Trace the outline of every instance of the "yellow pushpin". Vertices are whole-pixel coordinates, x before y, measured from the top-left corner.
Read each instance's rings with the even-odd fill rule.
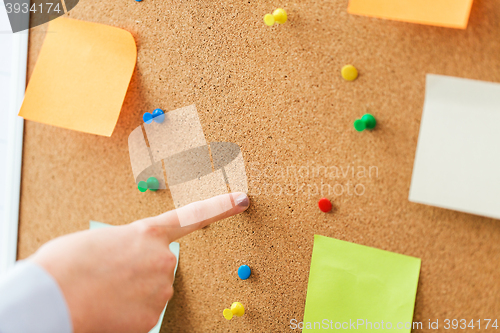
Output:
[[[350,65],[345,65],[341,70],[341,74],[344,79],[348,81],[354,81],[358,76],[358,72],[356,68],[352,65],[348,64]]]
[[[273,26],[276,23],[280,24],[284,24],[287,20],[287,14],[285,10],[281,8],[277,8],[272,14],[266,14],[264,17],[264,23],[269,26]]]
[[[231,309],[224,309],[223,314],[224,318],[228,320],[231,320],[233,317],[233,315],[240,317],[244,315],[244,309],[243,305],[239,302],[235,302],[231,305]]]

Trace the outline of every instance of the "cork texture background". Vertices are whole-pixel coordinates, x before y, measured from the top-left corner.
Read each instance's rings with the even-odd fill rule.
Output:
[[[168,111],[195,103],[207,142],[233,142],[240,145],[246,165],[252,207],[245,213],[217,223],[180,240],[180,260],[174,287],[175,291],[163,323],[162,332],[291,332],[290,319],[302,321],[314,233],[421,258],[422,265],[413,320],[425,323],[429,320],[500,318],[500,221],[408,202],[408,195],[424,99],[426,72],[500,83],[500,2],[496,0],[475,0],[467,30],[450,29],[348,15],[348,0],[312,1],[243,1],[145,0],[139,3],[132,0],[99,1],[82,0],[66,17],[120,27],[133,33],[138,49],[137,65],[115,131],[110,138],[85,134],[27,121],[25,125],[19,244],[19,258],[27,258],[49,239],[88,228],[90,220],[120,225],[174,208],[169,191],[139,193],[134,182],[128,154],[127,137],[142,121],[142,115],[159,107]],[[46,23],[30,31],[29,79],[48,28]],[[262,16],[281,6],[287,10],[289,19],[285,25],[270,27],[263,25]],[[353,128],[353,121],[369,111],[379,120],[375,131],[358,133]],[[221,312],[236,300],[245,305],[246,315],[226,322]],[[355,82],[346,82],[340,77],[341,66],[352,63],[361,73]],[[317,200],[323,195],[333,200],[334,210],[326,215],[317,209]],[[236,272],[241,263],[252,266],[251,279],[242,282]]]

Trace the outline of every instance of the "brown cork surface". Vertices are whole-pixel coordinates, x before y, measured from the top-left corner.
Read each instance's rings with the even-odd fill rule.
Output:
[[[430,320],[500,318],[500,221],[412,203],[407,201],[424,97],[426,72],[500,83],[500,2],[496,0],[475,0],[467,30],[441,28],[349,15],[346,11],[348,0],[267,2],[226,0],[222,1],[123,0],[111,1],[81,0],[68,17],[120,27],[133,33],[138,49],[137,64],[116,129],[110,138],[84,134],[27,121],[25,126],[19,245],[19,258],[26,258],[47,241],[58,236],[88,228],[90,219],[116,225],[123,224],[173,208],[169,191],[139,193],[134,183],[126,144],[129,133],[141,123],[142,114],[159,107],[167,111],[196,103],[207,142],[235,142],[244,154],[252,205],[246,213],[220,222],[182,239],[179,266],[174,287],[176,292],[167,309],[162,332],[289,332],[290,319],[302,320],[314,233],[422,258],[414,320],[426,323]],[[48,27],[44,24],[30,31],[29,69],[31,73]],[[289,23],[269,28],[262,23],[262,16],[280,6],[288,11]],[[371,132],[356,133],[351,123],[368,111],[378,119],[377,129]],[[246,316],[226,322],[221,312],[235,300],[245,304]],[[356,82],[346,82],[340,76],[340,68],[350,62],[361,72]],[[316,207],[321,191],[334,202],[334,212],[325,215]],[[243,263],[252,266],[252,277],[246,281],[239,280],[235,271]]]

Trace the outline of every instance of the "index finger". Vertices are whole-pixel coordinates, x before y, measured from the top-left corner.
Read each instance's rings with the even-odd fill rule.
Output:
[[[167,227],[168,240],[172,242],[194,231],[202,228],[212,223],[240,213],[246,210],[249,206],[249,198],[245,193],[241,192],[220,195],[201,201],[194,202],[177,209],[169,211],[160,215],[146,219],[144,222],[150,225],[161,226]]]

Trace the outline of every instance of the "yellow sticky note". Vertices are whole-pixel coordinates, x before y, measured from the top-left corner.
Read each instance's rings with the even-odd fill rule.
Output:
[[[78,131],[105,136],[111,136],[115,126],[135,67],[137,54],[135,42],[131,34],[125,30],[100,24],[64,18],[58,18],[50,22],[43,46],[26,91],[25,96],[19,115],[25,119]]]
[[[349,0],[348,13],[409,22],[446,27],[465,29],[467,25],[473,0]]]

